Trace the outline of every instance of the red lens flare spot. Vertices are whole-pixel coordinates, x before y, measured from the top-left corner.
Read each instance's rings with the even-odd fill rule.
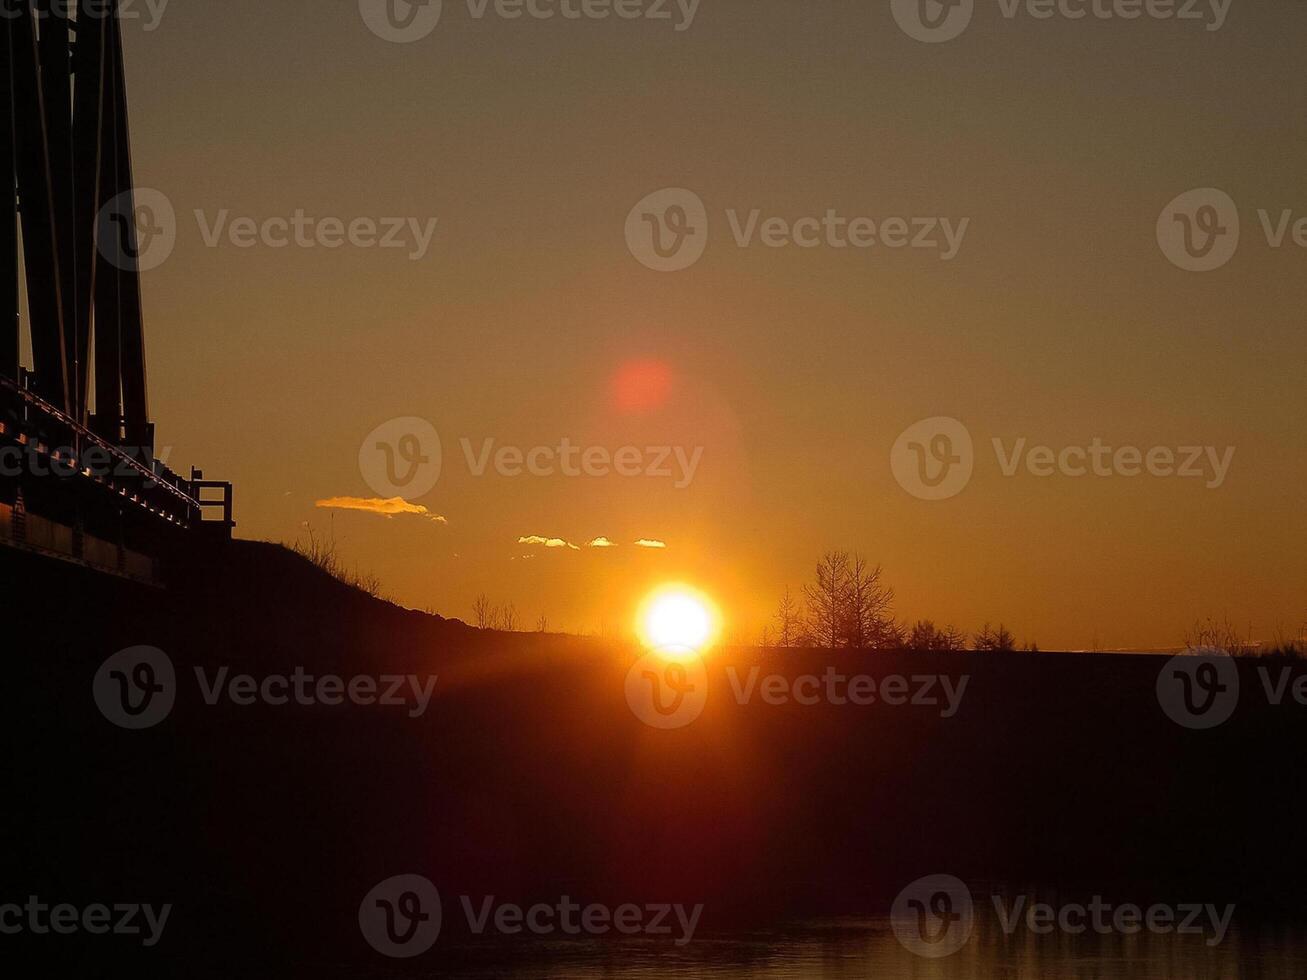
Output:
[[[624,413],[646,413],[660,409],[667,401],[672,385],[672,371],[664,362],[653,360],[642,360],[627,363],[620,367],[610,382],[612,401],[618,411]]]

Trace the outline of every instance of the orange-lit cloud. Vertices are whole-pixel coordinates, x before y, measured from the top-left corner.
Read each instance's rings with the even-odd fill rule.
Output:
[[[643,548],[656,549],[667,549],[667,543],[654,539],[641,539],[635,542],[635,546]]]
[[[577,546],[563,539],[557,538],[549,538],[536,535],[526,536],[518,538],[518,544],[542,546],[553,549],[559,549],[580,550]]]
[[[617,544],[605,536],[600,536],[593,539],[587,543],[587,547],[596,548],[610,548],[617,547]]]
[[[334,509],[360,511],[377,515],[389,519],[403,515],[419,516],[443,524],[449,523],[445,517],[431,512],[424,506],[415,504],[398,497],[389,499],[346,497],[335,497],[316,501],[315,506],[322,509]]]

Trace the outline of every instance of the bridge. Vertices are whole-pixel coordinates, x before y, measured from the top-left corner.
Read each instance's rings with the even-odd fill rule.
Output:
[[[231,484],[205,480],[197,469],[184,479],[155,455],[155,429],[149,415],[138,238],[119,0],[5,0],[0,25],[0,311],[0,548],[81,564],[106,573],[158,584],[171,558],[209,542],[229,539],[233,525]],[[20,363],[24,328],[31,348],[31,368]]]

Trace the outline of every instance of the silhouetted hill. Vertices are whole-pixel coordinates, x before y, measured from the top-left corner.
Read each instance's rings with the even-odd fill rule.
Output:
[[[640,652],[591,640],[526,634],[489,634],[367,597],[278,546],[243,543],[189,570],[169,592],[5,560],[3,587],[23,631],[7,644],[12,802],[5,807],[7,893],[72,901],[152,901],[176,906],[163,943],[147,955],[185,957],[189,972],[230,972],[254,961],[320,973],[341,962],[376,963],[357,931],[358,903],[374,884],[397,873],[423,873],[447,895],[495,896],[506,901],[704,902],[704,930],[816,914],[882,911],[906,882],[927,873],[1182,901],[1239,901],[1244,908],[1297,898],[1306,845],[1301,823],[1305,793],[1294,775],[1307,727],[1307,708],[1266,705],[1254,661],[1239,664],[1246,697],[1230,721],[1207,732],[1182,729],[1159,708],[1155,683],[1166,658],[1009,654],[923,654],[834,651],[718,651],[709,659],[708,699],[698,720],[678,730],[654,730],[626,702],[627,673]],[[205,694],[224,670],[264,681],[273,674],[437,676],[429,706],[418,714],[416,694],[404,706],[240,703],[227,691],[209,705]],[[177,673],[177,701],[164,719],[148,730],[127,731],[108,720],[91,693],[97,670],[116,651],[143,644],[164,650]],[[909,704],[770,704],[735,696],[750,675],[821,676],[831,665],[843,674],[906,678]],[[925,675],[968,684],[955,712],[910,701]],[[87,975],[97,975],[104,947],[91,940],[57,947]]]

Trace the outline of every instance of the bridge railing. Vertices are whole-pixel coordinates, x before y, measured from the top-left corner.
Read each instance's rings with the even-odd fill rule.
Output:
[[[23,384],[0,376],[0,437],[74,474],[104,485],[132,503],[170,522],[189,528],[202,522],[202,508],[192,485],[154,457],[152,446],[124,446],[114,444],[45,401]],[[101,466],[87,465],[93,451]]]

